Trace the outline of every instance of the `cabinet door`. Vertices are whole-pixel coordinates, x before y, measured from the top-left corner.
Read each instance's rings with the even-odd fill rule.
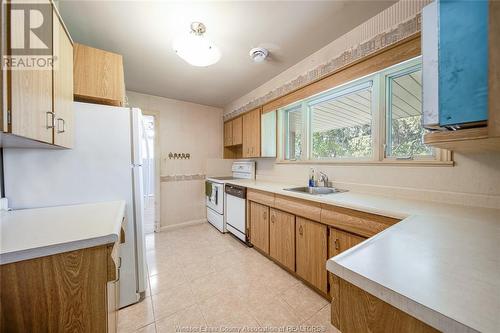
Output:
[[[73,147],[73,132],[74,124],[73,101],[73,46],[69,38],[58,17],[54,13],[53,29],[55,38],[58,38],[58,43],[54,43],[54,54],[57,58],[57,65],[54,70],[53,81],[54,79],[54,111],[55,115],[54,144],[69,148]]]
[[[334,228],[330,227],[329,240],[329,252],[328,257],[330,258],[339,254],[360,243],[367,238],[355,235],[351,233]],[[332,298],[332,314],[336,321],[334,322],[338,322],[340,316],[339,309],[339,305],[338,300],[340,295],[340,291],[339,278],[330,273],[329,274],[330,285],[331,287],[330,294]]]
[[[74,45],[74,94],[76,100],[116,106],[123,106],[125,98],[125,90],[123,66],[123,59],[121,55],[76,43]]]
[[[271,208],[270,210],[269,243],[269,252],[270,256],[292,271],[295,271],[295,217],[294,215]]]
[[[277,143],[276,139],[277,125],[276,114],[276,110],[268,112],[261,114],[261,157],[276,157]]]
[[[46,69],[36,69],[32,70],[12,70],[9,72],[10,76],[10,97],[11,127],[10,132],[16,135],[48,143],[53,143],[53,127],[52,86],[52,70]],[[22,20],[11,19],[10,45],[24,45],[24,27],[15,27],[14,24],[23,24]],[[45,41],[52,40],[51,36],[44,36],[40,38]],[[47,29],[46,33],[52,33],[51,29]],[[11,16],[15,11],[10,12]]]
[[[224,145],[225,147],[232,146],[232,121],[227,121],[229,122],[224,123]]]
[[[254,246],[269,255],[269,207],[254,202],[250,202],[250,241]]]
[[[260,109],[256,109],[243,115],[243,157],[260,157]]]
[[[321,291],[327,294],[327,272],[326,268],[327,254],[327,228],[325,225],[298,217],[296,219],[296,272],[298,275]]]
[[[237,119],[232,120],[232,145],[241,145],[243,142],[243,130],[242,125],[243,127],[242,121],[242,117],[235,118]]]

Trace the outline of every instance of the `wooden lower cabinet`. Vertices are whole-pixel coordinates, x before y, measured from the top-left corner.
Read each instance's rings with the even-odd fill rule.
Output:
[[[1,265],[0,270],[0,297],[1,301],[0,314],[0,332],[116,332],[116,319],[118,301],[117,292],[119,272],[115,260],[109,255],[114,252],[113,247],[120,244],[110,244]]]
[[[330,258],[335,256],[364,241],[366,238],[344,231],[331,227],[329,229],[329,252],[328,257]],[[339,278],[329,272],[330,291],[330,295],[332,300],[336,299],[340,297],[339,286]],[[338,306],[332,302],[332,316],[339,317],[339,311]]]
[[[261,204],[250,201],[250,240],[251,244],[260,250],[269,255],[269,207],[265,206]]]
[[[373,332],[374,333],[433,333],[439,331],[419,320],[385,302],[350,283],[342,279],[337,277],[340,297],[332,299],[332,324],[343,333]],[[335,313],[334,309],[338,309],[338,318]]]
[[[271,208],[270,211],[269,238],[269,255],[278,262],[290,270],[295,272],[295,216],[285,212]]]
[[[107,282],[107,320],[108,332],[116,332],[118,325],[118,313],[117,309],[119,308],[119,280],[115,281]]]
[[[320,291],[327,295],[328,291],[328,286],[326,264],[327,258],[327,226],[320,223],[314,222],[297,216],[296,221],[296,273],[302,278]]]

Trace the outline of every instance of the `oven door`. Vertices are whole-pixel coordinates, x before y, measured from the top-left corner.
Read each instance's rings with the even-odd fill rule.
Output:
[[[208,207],[215,211],[219,214],[223,214],[224,208],[223,209],[224,205],[223,199],[224,189],[223,184],[216,183],[212,182],[210,182],[212,187],[211,195],[210,196],[206,195],[206,203],[207,207]]]

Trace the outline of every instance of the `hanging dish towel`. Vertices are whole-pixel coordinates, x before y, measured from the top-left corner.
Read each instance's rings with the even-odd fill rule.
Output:
[[[212,183],[208,181],[205,181],[205,192],[206,196],[211,197],[212,195]]]

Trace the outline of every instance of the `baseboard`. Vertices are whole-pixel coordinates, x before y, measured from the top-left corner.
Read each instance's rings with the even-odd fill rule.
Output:
[[[160,232],[169,230],[173,230],[186,227],[200,224],[204,223],[208,223],[206,218],[202,219],[201,219],[189,221],[177,224],[164,226],[161,226],[159,229]]]

